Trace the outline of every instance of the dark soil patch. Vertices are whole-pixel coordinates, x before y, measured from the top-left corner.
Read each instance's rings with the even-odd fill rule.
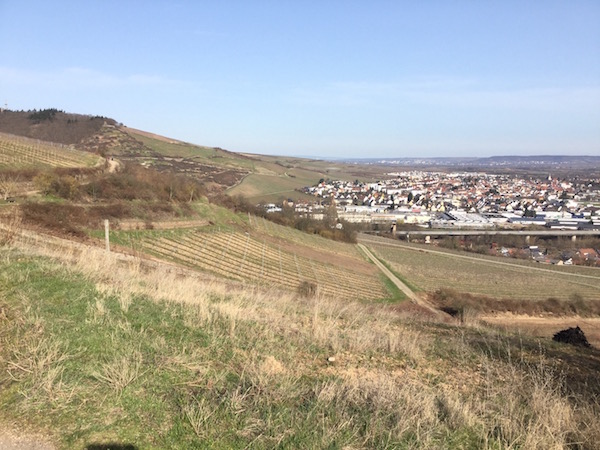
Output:
[[[557,332],[553,337],[554,341],[568,344],[576,346],[591,347],[583,331],[578,325],[577,327],[573,327]]]

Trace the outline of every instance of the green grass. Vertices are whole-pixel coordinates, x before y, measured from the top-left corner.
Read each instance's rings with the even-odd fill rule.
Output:
[[[320,178],[319,174],[315,173],[314,177],[301,177],[294,178],[283,175],[253,173],[245,177],[241,183],[226,192],[230,195],[242,195],[254,202],[279,202],[284,199],[291,198],[295,200],[302,199],[311,199],[313,198],[297,191],[298,188],[315,184]]]
[[[387,261],[381,258],[377,257],[377,259],[401,281],[411,290],[415,292],[423,291],[408,280],[396,271],[393,268]]]
[[[556,267],[525,264],[497,265],[493,261],[509,263],[512,261],[498,258],[492,261],[487,258],[466,259],[453,257],[453,253],[436,254],[415,248],[402,248],[368,243],[380,259],[386,260],[396,273],[402,274],[403,281],[407,281],[415,288],[427,291],[448,288],[477,295],[484,295],[489,297],[540,300],[552,297],[567,298],[574,294],[580,295],[586,300],[600,300],[600,276],[597,271],[590,277],[578,277],[567,274],[576,272],[577,268],[567,268],[563,270]],[[579,273],[589,275],[589,268],[583,268]],[[535,270],[539,268],[548,269],[548,272]]]
[[[213,204],[212,204],[205,200],[201,200],[191,204],[193,211],[197,214],[199,218],[205,219],[211,221],[217,226],[240,225],[247,223],[248,219],[246,214],[238,214],[229,209]]]
[[[129,307],[124,311],[117,295],[106,295],[98,291],[92,282],[44,260],[15,256],[10,265],[3,264],[0,284],[3,297],[1,306],[12,318],[10,333],[1,335],[11,343],[3,349],[3,356],[15,361],[8,368],[12,380],[3,374],[0,401],[3,418],[24,417],[37,427],[60,431],[60,445],[66,448],[80,447],[95,442],[135,443],[138,448],[244,448],[260,438],[261,446],[279,443],[284,447],[319,446],[326,430],[322,426],[322,417],[328,417],[326,423],[338,420],[333,405],[320,405],[310,387],[328,379],[316,377],[301,380],[272,379],[270,374],[248,373],[247,355],[271,354],[276,344],[278,359],[293,359],[296,351],[292,344],[275,337],[269,342],[251,340],[257,330],[255,325],[243,323],[236,324],[236,338],[232,338],[228,320],[219,317],[207,329],[195,323],[185,306],[153,301],[142,296],[133,298]],[[335,443],[353,440],[353,433],[348,429],[336,436]],[[281,433],[291,424],[296,424],[293,434]],[[314,347],[315,356],[324,354],[324,349]],[[252,408],[248,408],[248,396],[253,399]]]
[[[381,300],[381,302],[386,303],[397,303],[406,300],[406,296],[389,278],[382,274],[380,274],[380,278],[384,284],[386,288],[390,294],[390,296]]]
[[[0,267],[0,422],[16,423],[27,429],[44,430],[60,448],[82,448],[111,442],[145,449],[238,448],[508,448],[543,448],[575,441],[593,444],[598,422],[597,411],[587,409],[586,395],[575,396],[583,403],[573,407],[557,388],[547,365],[531,367],[513,362],[537,359],[542,345],[519,336],[520,347],[513,347],[510,340],[481,329],[472,330],[431,323],[412,325],[402,322],[380,303],[381,311],[355,302],[327,302],[233,289],[229,286],[205,286],[201,281],[159,271],[135,269],[91,249],[72,266],[4,247]],[[578,354],[577,377],[595,355]],[[556,355],[557,365],[569,355],[565,352]],[[326,361],[331,355],[338,357],[333,364]]]

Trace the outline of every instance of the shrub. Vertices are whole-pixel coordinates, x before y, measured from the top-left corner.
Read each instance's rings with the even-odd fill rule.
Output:
[[[44,172],[35,177],[33,181],[36,186],[43,194],[47,195],[52,194],[65,199],[72,200],[80,197],[80,193],[79,189],[80,185],[78,180],[74,177],[70,175],[65,175],[61,176],[52,172]]]
[[[313,297],[316,295],[317,291],[317,286],[315,283],[306,281],[302,281],[298,286],[298,294],[304,297]]]
[[[126,165],[121,171],[102,176],[98,175],[88,182],[83,188],[85,193],[95,199],[114,200],[148,200],[168,202],[189,202],[197,199],[204,195],[205,191],[203,184],[199,181],[186,176],[159,172],[153,169],[132,165]]]

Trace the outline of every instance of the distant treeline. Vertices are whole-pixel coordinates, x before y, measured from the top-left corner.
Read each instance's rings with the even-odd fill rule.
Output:
[[[64,113],[64,111],[53,108],[48,109],[38,110],[40,111],[34,110],[29,114],[28,118],[34,122],[39,123],[46,120],[53,121],[57,113]]]
[[[337,214],[334,207],[325,211],[324,220],[319,220],[295,213],[294,208],[289,206],[284,206],[280,212],[267,213],[263,206],[253,204],[247,199],[242,196],[238,196],[232,197],[225,194],[221,194],[213,197],[213,201],[236,212],[240,212],[249,213],[266,219],[278,224],[294,228],[309,234],[316,234],[326,238],[338,241],[353,243],[357,243],[357,232],[362,229],[362,225],[351,223],[337,219]],[[341,223],[341,228],[335,226]]]

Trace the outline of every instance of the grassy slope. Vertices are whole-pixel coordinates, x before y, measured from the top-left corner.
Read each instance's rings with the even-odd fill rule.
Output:
[[[294,191],[304,186],[312,185],[325,175],[320,172],[301,168],[292,163],[293,158],[283,162],[273,158],[256,155],[248,156],[214,148],[199,146],[154,136],[134,130],[126,129],[127,133],[142,143],[146,147],[163,156],[173,158],[187,158],[206,165],[248,171],[249,175],[244,178],[242,182],[228,191],[229,195],[243,195],[250,198],[254,201],[276,201],[291,197],[295,199],[304,198],[303,194]]]
[[[370,271],[370,264],[366,263],[353,245],[329,240],[317,235],[311,235],[255,217],[250,222],[247,215],[234,213],[229,210],[209,203],[196,202],[192,205],[198,218],[205,219],[205,225],[178,229],[162,229],[160,222],[154,222],[155,230],[145,230],[143,223],[140,230],[122,230],[114,229],[111,233],[111,242],[129,250],[138,251],[200,271],[235,279],[239,277],[252,284],[272,283],[283,289],[295,291],[302,280],[313,282],[324,291],[349,298],[392,301],[401,299],[394,289],[390,290],[374,269]],[[369,281],[362,283],[369,288],[348,289],[347,285],[360,281],[369,276]],[[101,240],[104,236],[104,230],[92,230],[90,235]],[[238,269],[232,274],[223,273],[223,268],[234,264]],[[175,227],[178,220],[170,221]],[[282,270],[286,276],[278,276]],[[179,243],[188,243],[180,248]],[[245,242],[248,237],[250,246]]]
[[[318,174],[311,178],[291,178],[285,175],[250,174],[238,185],[228,190],[229,195],[241,195],[249,199],[254,202],[278,202],[290,198],[294,200],[302,200],[311,199],[313,198],[297,191],[295,189],[314,184],[321,178]]]
[[[94,250],[86,250],[67,263],[64,251],[49,250],[45,258],[32,255],[45,250],[40,246],[3,251],[0,266],[0,419],[46,430],[62,449],[114,442],[146,448],[351,448],[560,448],[568,442],[578,441],[592,449],[600,436],[598,411],[592,408],[599,392],[593,369],[598,363],[598,352],[578,350],[497,334],[486,329],[411,323],[391,312],[349,302],[301,301],[277,292],[241,291],[152,268],[140,269],[135,262],[120,263]],[[569,401],[561,388],[560,365],[553,371],[552,363],[577,357],[579,384],[571,384],[574,395]]]
[[[247,158],[241,157],[234,153],[215,148],[202,146],[176,141],[171,141],[164,139],[159,139],[127,129],[127,133],[131,135],[158,154],[168,157],[179,158],[194,158],[196,161],[211,165],[222,167],[232,167],[251,170],[253,167],[253,162]]]

